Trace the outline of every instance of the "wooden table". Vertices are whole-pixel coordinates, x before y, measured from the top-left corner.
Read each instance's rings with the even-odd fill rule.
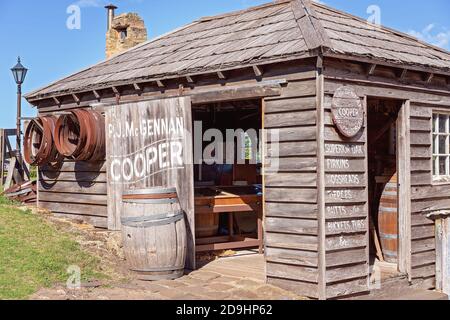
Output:
[[[208,214],[228,214],[228,223],[229,235],[196,239],[196,251],[199,252],[252,248],[258,247],[261,254],[263,251],[263,220],[262,195],[259,188],[252,186],[247,186],[243,187],[203,187],[195,189],[195,215]],[[257,219],[257,231],[256,238],[251,235],[236,235],[234,232],[234,214],[245,213],[254,212]]]

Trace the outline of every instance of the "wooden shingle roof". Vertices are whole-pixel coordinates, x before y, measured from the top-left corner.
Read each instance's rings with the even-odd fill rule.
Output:
[[[130,49],[107,60],[26,95],[28,100],[35,100],[47,97],[110,87],[116,85],[155,80],[173,77],[212,72],[297,58],[307,55],[316,49],[321,48],[326,52],[350,56],[356,56],[403,65],[420,66],[450,72],[450,53],[421,42],[411,37],[386,28],[377,28],[356,17],[307,0],[288,0],[274,2],[240,11],[218,16],[203,18],[179,29]]]

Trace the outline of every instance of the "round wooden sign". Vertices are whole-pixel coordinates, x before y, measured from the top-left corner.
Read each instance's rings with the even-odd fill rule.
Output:
[[[334,123],[341,134],[347,138],[351,138],[357,135],[362,128],[364,123],[364,109],[361,100],[355,92],[353,88],[349,86],[344,86],[337,89],[334,95],[332,103],[332,116]]]

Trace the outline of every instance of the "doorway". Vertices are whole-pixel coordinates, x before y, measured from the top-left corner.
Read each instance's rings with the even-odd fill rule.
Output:
[[[214,260],[218,256],[233,256],[237,254],[261,254],[263,249],[263,201],[261,145],[260,141],[262,125],[262,100],[258,99],[193,105],[192,112],[194,133],[195,164],[194,164],[196,244],[197,261],[200,266],[210,259]]]
[[[402,125],[402,109],[405,105],[403,101],[397,100],[374,98],[368,98],[367,103],[368,162],[370,241],[370,263],[372,272],[371,277],[372,284],[376,281],[382,281],[400,276],[400,261],[402,257],[400,253],[400,226],[401,222],[399,206],[400,182],[404,173],[399,170],[399,158],[402,153],[402,146],[399,142],[399,131]]]

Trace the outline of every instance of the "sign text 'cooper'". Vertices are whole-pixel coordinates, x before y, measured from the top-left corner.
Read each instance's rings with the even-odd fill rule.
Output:
[[[333,120],[340,133],[347,138],[351,138],[356,136],[362,128],[364,123],[364,109],[361,100],[355,92],[353,88],[349,86],[344,86],[337,89],[334,95],[331,107]]]

